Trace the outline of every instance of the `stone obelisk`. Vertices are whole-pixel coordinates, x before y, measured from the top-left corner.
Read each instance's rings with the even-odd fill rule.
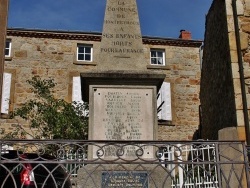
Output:
[[[144,55],[144,51],[142,43],[142,39],[140,25],[138,14],[137,5],[135,0],[107,0],[106,9],[103,28],[102,39],[99,51],[99,62],[97,68],[103,70],[146,70],[146,61]]]
[[[102,39],[99,48],[99,58],[97,62],[97,71],[86,73],[81,73],[82,90],[84,101],[89,100],[89,140],[125,140],[129,141],[140,140],[157,140],[157,118],[156,95],[165,77],[165,74],[157,74],[147,71],[147,62],[145,58],[146,53],[143,47],[139,21],[136,0],[107,0]],[[129,178],[135,179],[145,187],[153,187],[154,182],[148,179],[148,174],[162,182],[165,171],[155,169],[155,165],[146,165],[143,170],[137,170],[137,165],[129,164],[124,164],[121,169],[119,164],[102,164],[101,169],[99,165],[89,165],[83,170],[79,169],[78,174],[78,188],[99,186],[100,187],[138,187],[137,183],[117,183]],[[124,161],[138,159],[138,147],[134,145],[127,145],[119,149],[117,146],[107,144],[100,147],[94,146],[88,147],[88,159],[114,160],[123,159]],[[139,158],[148,159],[155,159],[155,149],[151,146],[144,146]],[[93,172],[90,179],[88,171]]]

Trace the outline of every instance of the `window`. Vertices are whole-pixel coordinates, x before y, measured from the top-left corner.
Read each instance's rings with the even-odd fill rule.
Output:
[[[77,61],[92,61],[93,47],[92,45],[78,44],[77,47]]]
[[[154,65],[165,65],[165,50],[163,49],[151,49],[150,53],[150,57],[151,63],[149,64]]]
[[[168,121],[172,121],[172,117],[171,102],[171,92],[170,83],[164,82],[163,83],[158,94],[157,103],[158,109],[158,119],[161,120]]]
[[[5,57],[10,57],[11,55],[11,41],[10,40],[6,40],[5,51]]]

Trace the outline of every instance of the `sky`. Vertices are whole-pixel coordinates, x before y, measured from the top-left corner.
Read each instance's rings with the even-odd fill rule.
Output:
[[[10,2],[9,6],[8,27],[13,28],[40,29],[53,30],[57,30],[93,32],[102,32],[103,23],[105,11],[106,0],[9,0]],[[205,22],[205,18],[213,0],[137,0],[140,23],[142,35],[147,36],[174,38],[178,38],[181,30],[183,29],[192,32],[192,39],[199,40],[204,40]]]

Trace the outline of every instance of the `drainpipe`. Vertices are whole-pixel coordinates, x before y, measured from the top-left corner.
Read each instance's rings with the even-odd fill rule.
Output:
[[[244,71],[242,56],[240,39],[240,35],[239,30],[237,13],[236,0],[232,0],[233,15],[234,21],[235,32],[236,42],[237,52],[239,68],[240,80],[242,95],[243,108],[244,118],[245,127],[246,141],[247,145],[250,145],[250,133],[248,111],[247,106],[247,102],[245,86]]]

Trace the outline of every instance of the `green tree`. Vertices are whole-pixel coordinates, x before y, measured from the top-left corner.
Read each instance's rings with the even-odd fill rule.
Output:
[[[88,127],[88,116],[84,114],[88,109],[88,105],[85,103],[76,103],[78,102],[69,103],[62,99],[58,99],[54,97],[53,92],[56,85],[52,79],[42,79],[38,76],[34,76],[31,80],[26,80],[31,86],[31,90],[35,95],[34,99],[31,99],[26,102],[20,107],[15,110],[12,115],[13,118],[17,117],[21,117],[29,122],[29,130],[25,129],[22,124],[18,123],[14,132],[6,134],[4,138],[10,138],[23,137],[27,135],[27,134],[31,137],[38,139],[44,138],[45,139],[87,139]]]

